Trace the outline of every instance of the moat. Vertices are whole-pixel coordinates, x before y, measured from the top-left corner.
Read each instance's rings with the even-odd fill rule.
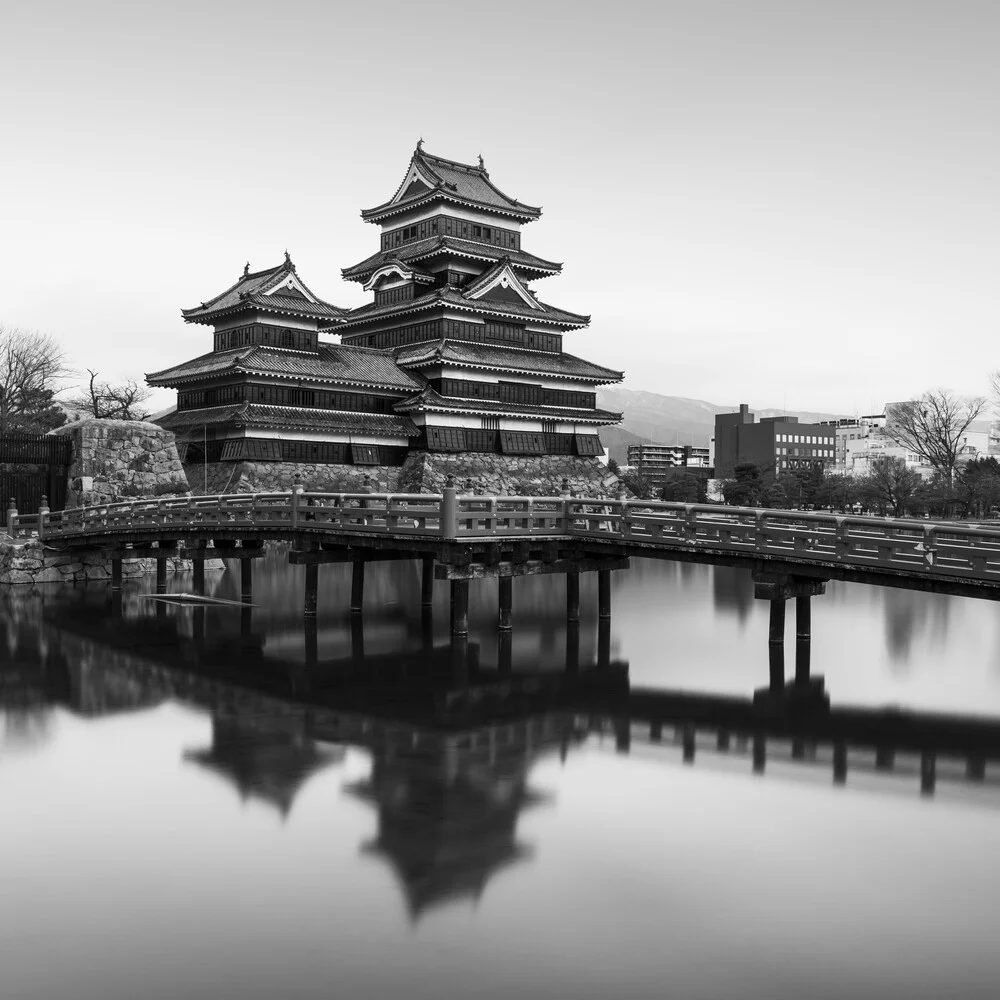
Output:
[[[919,794],[919,761],[902,753],[891,773],[852,760],[846,783],[834,783],[826,749],[799,760],[778,740],[760,774],[738,733],[727,753],[701,742],[688,763],[682,732],[613,722],[623,689],[663,690],[745,697],[767,681],[768,608],[744,570],[633,559],[631,570],[614,574],[610,661],[599,650],[596,573],[582,576],[580,632],[567,631],[565,586],[553,576],[517,580],[509,651],[496,628],[497,582],[472,581],[467,642],[450,636],[447,583],[438,584],[431,618],[421,611],[418,563],[371,565],[362,617],[349,615],[350,566],[321,566],[318,617],[302,619],[301,571],[275,552],[256,565],[252,609],[187,607],[149,600],[154,578],[127,582],[119,601],[105,585],[9,590],[0,605],[0,849],[5,860],[0,922],[5,957],[1,995],[16,998],[443,996],[705,997],[992,996],[1000,965],[992,943],[992,907],[1000,880],[989,861],[1000,814],[1000,766],[988,764],[984,781],[968,783],[960,767],[941,762],[933,795]],[[1000,622],[992,602],[833,582],[814,606],[812,663],[835,705],[886,706],[1000,717]],[[206,578],[209,595],[239,601],[239,570]],[[168,589],[190,590],[191,578],[179,575]]]

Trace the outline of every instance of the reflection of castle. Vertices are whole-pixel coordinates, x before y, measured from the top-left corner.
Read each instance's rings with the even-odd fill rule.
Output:
[[[212,722],[212,745],[209,749],[185,751],[185,758],[215,772],[236,786],[243,801],[254,798],[274,806],[284,817],[288,815],[296,795],[312,775],[332,764],[343,760],[345,749],[320,748],[297,727],[234,713],[214,714]]]
[[[509,726],[495,727],[462,736],[421,735],[409,751],[375,755],[371,778],[352,787],[351,792],[378,808],[378,834],[363,850],[388,860],[399,880],[411,919],[418,919],[430,907],[463,898],[479,900],[489,879],[499,870],[530,855],[530,849],[517,841],[516,826],[521,810],[541,800],[527,785],[528,772],[541,753],[578,738],[570,716],[550,715]]]
[[[408,914],[415,920],[429,908],[453,900],[478,899],[496,872],[531,855],[531,848],[517,840],[517,821],[522,810],[540,800],[527,784],[530,770],[542,755],[565,750],[585,736],[572,708],[578,699],[604,691],[627,689],[627,674],[619,663],[599,669],[561,655],[538,669],[521,670],[516,661],[506,673],[479,664],[479,643],[435,644],[431,635],[410,651],[365,653],[363,642],[346,656],[342,641],[327,641],[321,655],[304,656],[291,644],[291,632],[272,618],[262,634],[245,627],[250,608],[215,620],[177,608],[158,609],[138,601],[122,615],[81,598],[79,605],[33,624],[36,640],[44,633],[50,653],[68,666],[66,691],[77,705],[113,710],[175,700],[209,711],[212,722],[211,744],[184,751],[184,759],[221,777],[243,799],[261,802],[288,816],[300,791],[316,773],[342,760],[348,746],[359,746],[372,755],[371,777],[349,789],[377,809],[378,833],[363,851],[386,859],[398,876]],[[315,623],[304,625],[300,641],[306,649],[315,638]],[[258,650],[267,649],[273,630],[282,637],[262,660]],[[363,624],[358,617],[341,625],[347,636]]]

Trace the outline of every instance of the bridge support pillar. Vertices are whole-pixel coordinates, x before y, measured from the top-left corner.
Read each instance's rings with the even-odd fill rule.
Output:
[[[774,694],[780,694],[784,688],[784,641],[785,619],[785,600],[781,598],[770,600],[769,629],[768,647],[769,653],[769,690]]]
[[[244,558],[240,560],[241,576],[241,601],[244,603],[251,603],[252,599],[253,588],[252,584],[253,578],[253,569],[252,560]]]
[[[612,606],[611,587],[611,570],[598,570],[598,615],[599,619],[610,619]]]
[[[575,571],[570,571],[566,575],[567,611],[567,621],[571,623],[579,623],[580,619],[580,573]]]
[[[305,569],[304,604],[303,612],[306,617],[315,618],[317,613],[318,591],[318,564],[312,563],[306,563]]]
[[[456,636],[463,636],[468,634],[469,580],[451,580],[452,630],[452,634]]]
[[[158,594],[166,594],[166,557],[157,557],[155,561],[155,570],[156,574],[155,581],[155,592]]]
[[[499,606],[498,619],[498,628],[502,631],[509,631],[512,626],[512,599],[513,577],[500,577],[498,581],[498,602]]]
[[[433,607],[434,575],[434,562],[433,558],[424,558],[421,563],[422,567],[422,575],[421,602],[423,607]]]
[[[365,568],[365,563],[362,561],[352,563],[352,588],[350,610],[353,613],[361,613],[363,607]]]
[[[810,678],[811,640],[811,596],[797,596],[796,601],[796,636],[795,659],[795,683],[799,686],[808,685]]]
[[[111,560],[111,586],[113,591],[122,591],[123,569],[123,560],[119,557],[113,557]]]

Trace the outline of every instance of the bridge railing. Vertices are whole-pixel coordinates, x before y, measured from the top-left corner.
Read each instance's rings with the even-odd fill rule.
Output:
[[[306,493],[290,492],[132,500],[25,516],[8,510],[8,531],[15,537],[49,539],[165,532],[177,536],[189,531],[211,535],[212,528],[331,533],[359,533],[469,540],[506,537],[572,537],[609,543],[767,555],[822,564],[865,566],[938,576],[1000,582],[1000,528],[830,514],[649,501],[570,498],[460,496],[450,487],[441,494]]]
[[[1000,581],[1000,530],[993,528],[813,512],[787,511],[629,500],[588,500],[573,498],[567,516],[570,535],[606,541],[618,541],[662,547],[675,547],[806,559],[810,561],[915,571],[931,575]]]

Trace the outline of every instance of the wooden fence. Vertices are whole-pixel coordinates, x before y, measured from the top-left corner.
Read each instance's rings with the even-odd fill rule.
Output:
[[[0,435],[0,498],[5,506],[12,497],[19,508],[33,511],[38,509],[44,495],[51,509],[60,509],[65,503],[67,473],[72,457],[72,441],[67,437],[15,433]]]

